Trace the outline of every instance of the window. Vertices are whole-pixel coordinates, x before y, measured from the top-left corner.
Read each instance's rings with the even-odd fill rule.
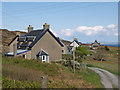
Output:
[[[44,55],[42,55],[42,61],[46,61],[46,56]]]
[[[70,48],[69,51],[70,52],[71,52]]]
[[[45,56],[43,56],[43,60],[45,60]]]
[[[64,52],[64,50],[61,51]]]
[[[26,56],[27,55],[23,54],[23,58],[26,58]]]

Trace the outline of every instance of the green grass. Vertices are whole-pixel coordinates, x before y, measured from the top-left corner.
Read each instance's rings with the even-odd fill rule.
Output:
[[[92,85],[95,85],[96,87],[97,89],[97,87],[101,88],[105,88],[104,87],[101,83],[101,81],[100,83],[101,79],[99,75],[92,70],[91,70],[87,68],[83,68],[79,70],[75,70],[75,74],[81,76],[81,78]],[[62,69],[65,69],[70,72],[72,71],[74,74],[73,69],[64,67],[65,66],[61,66]]]
[[[101,84],[100,80],[101,82],[100,76],[99,78],[98,74],[91,70],[87,68],[85,69],[87,70],[81,71],[83,70],[77,71],[76,72],[77,74],[82,76],[83,79],[93,85],[96,85],[96,87],[103,88],[105,87]]]
[[[3,60],[3,62],[1,63],[6,64],[13,64],[18,66],[29,67],[27,68],[38,70],[45,73],[46,74],[50,76],[53,76],[59,74],[55,71],[57,71],[57,67],[59,67],[55,64],[42,63],[42,65],[40,61],[39,63],[37,60],[30,60],[30,61],[25,59],[19,58],[10,58],[4,57]]]
[[[23,81],[11,80],[11,79],[4,77],[3,76],[2,83],[3,81],[2,85],[4,85],[1,87],[5,88],[3,87],[8,88],[40,88],[42,86],[40,85],[42,84],[33,82]]]
[[[15,87],[20,88],[40,88],[41,86],[41,81],[40,77],[43,76],[48,76],[48,87],[51,88],[85,88],[87,87],[92,88],[92,87],[97,88],[102,88],[103,86],[100,82],[100,78],[96,73],[91,70],[87,69],[86,70],[82,69],[80,70],[76,70],[76,71],[75,75],[71,69],[71,68],[63,66],[59,64],[53,64],[37,62],[36,60],[28,60],[20,58],[13,58],[3,57],[2,63],[3,63],[3,82],[3,88],[11,88]]]
[[[112,73],[120,76],[120,72],[118,70],[118,64],[120,63],[118,57],[117,52],[118,54],[118,48],[116,47],[109,47],[110,49],[110,51],[106,51],[103,49],[100,50],[103,54],[104,52],[104,59],[107,61],[101,61],[93,60],[94,56],[94,52],[93,55],[93,56],[86,57],[86,59],[82,61],[88,66],[91,67],[96,67],[104,69],[110,71]],[[100,51],[98,50],[96,50],[96,52]]]
[[[112,63],[105,61],[98,61],[90,60],[92,61],[88,60],[90,61],[87,60],[83,62],[85,63],[85,64],[90,67],[95,67],[107,70],[112,73],[117,75],[120,76],[120,72],[118,70],[118,64],[116,63]]]

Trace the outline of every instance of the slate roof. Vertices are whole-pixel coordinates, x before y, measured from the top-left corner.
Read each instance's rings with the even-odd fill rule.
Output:
[[[28,47],[29,43],[30,42],[24,42],[19,46],[22,47]]]
[[[40,56],[45,55],[49,56],[48,55],[45,51],[41,50],[43,51],[40,51],[38,55]]]
[[[69,46],[71,43],[71,42],[66,40],[62,40],[60,41],[64,43],[64,44]]]
[[[33,40],[37,37],[35,36],[27,36],[27,41],[29,42],[32,41],[30,42],[35,41]]]
[[[46,32],[49,32],[53,37],[63,47],[64,45],[60,42],[60,40],[54,36],[54,34],[49,29],[46,29],[46,30],[40,29],[40,30],[34,30],[28,33],[27,33],[23,36],[21,36],[26,38],[26,41],[23,40],[24,39],[19,37],[20,39],[18,39],[18,41],[25,41],[20,45],[20,47],[29,47],[28,49],[32,48],[38,42]],[[34,40],[31,40],[32,38],[30,39],[29,37],[32,36],[36,38]],[[9,45],[16,39],[16,36],[14,40],[12,40],[12,42]],[[29,42],[33,42],[29,45]],[[28,37],[29,39],[27,39]],[[29,40],[27,41],[27,40]]]
[[[23,37],[18,37],[18,40],[16,41],[23,42],[26,40],[26,37],[22,36]]]
[[[96,43],[100,45],[101,44],[97,42],[99,41],[95,40],[93,44],[92,42],[92,45]]]
[[[26,36],[36,36],[36,37],[40,36],[40,34],[45,30],[42,29],[38,29],[40,30],[34,30],[26,34]]]
[[[75,41],[79,46],[79,42],[76,40],[72,41],[74,42]]]
[[[37,43],[35,42],[38,42],[46,32],[49,32],[58,43],[63,47],[64,46],[57,37],[55,37],[53,33],[48,29],[46,30],[39,31],[41,30],[39,30],[33,33],[36,34],[36,39],[32,42],[34,43],[31,43],[29,47],[31,48],[32,47]],[[30,35],[34,35],[32,34],[28,34],[28,36]],[[39,34],[38,35],[38,33],[39,33]]]

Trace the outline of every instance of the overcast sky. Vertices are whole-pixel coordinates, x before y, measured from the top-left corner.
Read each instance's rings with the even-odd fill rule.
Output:
[[[117,42],[118,40],[118,28],[117,30],[118,24],[118,3],[116,2],[55,2],[30,2],[3,2],[2,7],[3,20],[3,24],[2,28],[6,28],[6,29],[14,31],[15,30],[27,31],[27,27],[28,25],[32,25],[34,28],[35,29],[40,29],[45,22],[49,24],[50,24],[51,30],[55,35],[63,39],[68,40],[72,40],[74,36],[75,37],[78,38],[79,41],[84,42],[92,42],[96,39],[100,42]]]

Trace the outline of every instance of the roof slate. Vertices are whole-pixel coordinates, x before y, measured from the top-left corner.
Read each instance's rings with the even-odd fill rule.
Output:
[[[64,46],[57,37],[55,37],[53,33],[48,29],[44,30],[42,32],[38,32],[42,34],[39,34],[37,32],[36,39],[32,42],[34,43],[31,43],[29,47],[32,48],[36,43],[37,42],[41,39],[44,34],[48,31],[59,44],[63,47]]]
[[[49,29],[43,30],[43,29],[40,29],[40,30],[34,30],[30,32],[25,34],[24,36],[21,36],[21,37],[27,37],[28,38],[29,37],[30,40],[30,42],[33,42],[29,45],[29,41],[27,41],[27,38],[26,41],[25,41],[21,45],[19,43],[18,46],[20,45],[20,47],[29,47],[28,49],[31,49],[42,37],[47,32],[49,32],[53,37],[62,47],[65,46],[60,41],[58,38],[56,38],[56,36],[54,36],[54,34]],[[19,37],[20,39],[17,40],[20,42],[22,40],[23,41],[23,38],[21,38]],[[28,36],[34,36],[35,37],[35,40],[33,40],[34,39]],[[14,41],[14,40],[11,40]],[[20,40],[20,39],[22,39]],[[16,37],[15,37],[16,38]],[[32,39],[32,40],[31,40]],[[20,40],[20,41],[19,40]]]
[[[39,56],[46,55],[48,56],[48,54],[44,51],[43,50],[38,54]]]

